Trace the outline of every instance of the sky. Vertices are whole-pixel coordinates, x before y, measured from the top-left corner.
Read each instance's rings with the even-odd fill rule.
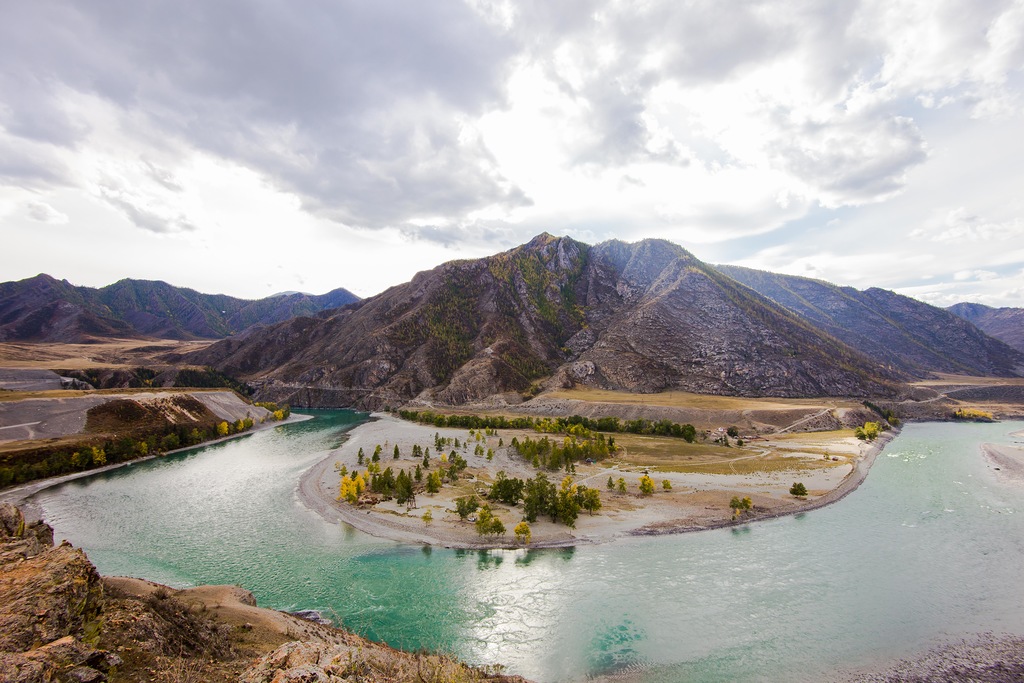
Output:
[[[859,288],[884,287],[943,307],[961,301],[1024,307],[1024,0],[717,1],[287,0],[172,2],[163,0],[5,1],[0,16],[0,282],[47,273],[78,285],[103,286],[129,276],[252,299],[293,290],[322,293],[340,286],[367,297],[448,260],[493,255],[545,232],[584,240],[667,238],[706,260],[812,277]]]

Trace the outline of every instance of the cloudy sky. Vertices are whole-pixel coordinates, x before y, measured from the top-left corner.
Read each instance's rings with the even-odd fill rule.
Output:
[[[97,287],[125,277],[158,279],[208,292],[255,298],[290,289],[321,293],[340,285],[366,297],[446,260],[494,254],[544,231],[585,240],[667,238],[707,260],[815,277],[858,287],[883,286],[944,306],[964,299],[1002,306],[1024,306],[1024,0],[934,0],[709,2],[694,1],[308,0],[96,1],[9,0],[0,14],[0,281],[43,273]]]

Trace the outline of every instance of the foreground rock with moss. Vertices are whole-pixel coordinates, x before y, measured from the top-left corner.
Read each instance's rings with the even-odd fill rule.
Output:
[[[402,652],[344,631],[257,606],[252,594],[235,586],[204,586],[179,591],[138,579],[100,576],[83,551],[65,543],[53,546],[52,530],[44,523],[27,524],[21,510],[7,503],[0,505],[0,681],[15,683],[156,681],[171,683],[222,681],[261,683],[359,681],[502,681],[513,683],[525,680],[467,666],[447,656]]]

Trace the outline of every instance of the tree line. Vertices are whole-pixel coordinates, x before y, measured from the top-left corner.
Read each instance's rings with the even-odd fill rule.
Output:
[[[598,432],[664,436],[679,438],[692,443],[698,438],[697,429],[690,423],[676,423],[666,419],[655,421],[642,418],[631,420],[623,420],[617,417],[590,418],[579,415],[573,415],[568,417],[538,418],[527,416],[508,417],[501,415],[443,414],[430,411],[418,411],[402,410],[398,413],[401,418],[414,422],[442,427],[478,429],[530,429],[546,433],[568,433],[575,427]]]
[[[247,417],[234,422],[222,421],[211,424],[170,425],[144,433],[111,438],[93,437],[84,439],[74,445],[48,446],[13,451],[0,456],[0,488],[54,476],[64,475],[160,454],[249,430],[255,425],[251,417]],[[290,413],[290,407],[270,404],[254,404],[271,410],[274,420],[284,420]]]

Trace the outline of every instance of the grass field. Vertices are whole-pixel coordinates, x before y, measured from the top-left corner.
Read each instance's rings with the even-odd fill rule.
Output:
[[[751,474],[761,472],[829,468],[847,463],[844,456],[839,461],[825,460],[825,453],[843,454],[838,445],[853,434],[852,429],[834,432],[784,435],[780,438],[739,447],[726,447],[716,444],[690,444],[680,439],[626,434],[616,435],[616,443],[622,450],[613,461],[626,466],[669,472],[695,472],[713,474]]]
[[[194,351],[208,346],[213,341],[196,341],[182,342],[171,340],[113,340],[92,344],[24,343],[6,342],[0,343],[0,367],[46,369],[60,368],[73,369],[128,367],[152,364],[154,355],[172,351],[182,353]]]
[[[1024,378],[1016,377],[981,377],[947,374],[937,374],[937,378],[911,382],[913,386],[930,387],[965,386],[1019,386],[1024,385]]]
[[[824,399],[750,398],[708,395],[674,391],[651,394],[640,394],[587,388],[550,391],[545,396],[564,399],[603,403],[659,406],[719,411],[768,410],[791,410],[795,408],[811,409],[816,408],[861,407],[859,403],[840,399]]]

